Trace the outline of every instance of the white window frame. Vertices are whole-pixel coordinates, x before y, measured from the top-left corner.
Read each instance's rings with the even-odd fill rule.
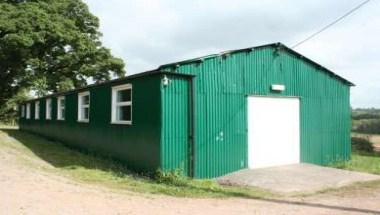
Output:
[[[132,85],[130,84],[123,84],[125,85],[120,85],[112,87],[112,104],[111,109],[112,113],[111,114],[111,123],[114,124],[123,124],[130,125],[132,124],[132,116],[133,116],[132,111],[133,107],[132,106],[133,97],[132,96]],[[130,118],[131,120],[127,121],[128,120],[117,120],[116,117],[116,109],[121,106],[130,106],[131,108],[131,114]],[[131,90],[131,101],[127,102],[117,102],[117,92],[122,90],[126,90],[129,89]]]
[[[52,100],[53,99],[50,98],[46,99],[45,112],[46,113],[45,116],[46,120],[51,120],[52,118]]]
[[[25,118],[25,105],[22,105],[21,108],[21,118]]]
[[[62,116],[62,111],[65,111],[65,106],[66,106],[65,104],[62,108],[61,106],[62,100],[65,100],[65,97],[63,96],[61,96],[57,98],[57,120],[65,120],[65,118],[66,117]]]
[[[30,119],[31,117],[31,105],[32,104],[28,103],[26,105],[26,119]]]
[[[35,113],[34,118],[36,119],[40,119],[40,101],[36,101],[35,104]]]
[[[88,91],[84,92],[78,93],[78,119],[77,117],[78,122],[87,122],[88,124],[90,117],[90,110],[91,98],[90,93],[91,92]],[[84,119],[84,116],[82,111],[84,108],[88,108],[89,110],[89,114],[88,119]],[[89,104],[86,105],[82,103],[82,98],[86,96],[89,96]]]

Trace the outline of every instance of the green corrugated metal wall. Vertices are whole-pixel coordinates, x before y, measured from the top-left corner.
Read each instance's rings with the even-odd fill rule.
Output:
[[[180,169],[187,175],[191,175],[189,171],[190,161],[190,144],[189,140],[190,122],[190,83],[188,78],[171,76],[168,76],[170,82],[168,86],[162,85],[161,88],[162,121],[161,151],[161,166],[163,170],[169,170]]]
[[[196,119],[195,176],[201,178],[207,178],[219,176],[239,169],[247,167],[247,148],[246,95],[296,96],[301,98],[301,161],[311,163],[324,165],[336,160],[349,159],[350,155],[350,119],[349,86],[316,66],[287,51],[279,51],[271,46],[250,51],[234,53],[230,55],[205,59],[201,62],[186,63],[175,67],[168,66],[161,69],[168,71],[196,75]],[[284,84],[286,88],[285,92],[279,93],[271,92],[270,88],[271,84]]]
[[[52,120],[45,120],[45,99],[40,99],[40,120],[34,120],[34,102],[31,102],[31,119],[20,119],[20,129],[29,131],[58,140],[70,146],[96,152],[101,155],[113,157],[126,163],[129,168],[139,171],[154,171],[160,167],[161,110],[160,101],[161,97],[160,93],[161,79],[161,75],[154,75],[97,86],[89,88],[90,94],[90,119],[89,123],[77,123],[77,109],[78,93],[83,91],[76,91],[65,95],[66,103],[66,115],[64,121],[56,120],[56,109],[57,101],[56,97],[52,97],[53,111],[52,116]],[[132,84],[133,112],[132,125],[121,125],[111,124],[111,86],[125,84],[127,83]]]

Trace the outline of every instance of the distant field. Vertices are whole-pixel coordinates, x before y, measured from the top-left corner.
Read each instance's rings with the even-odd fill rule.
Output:
[[[352,130],[353,132],[370,134],[380,134],[380,109],[376,109],[370,108],[372,109],[356,109],[352,110]]]
[[[369,134],[355,133],[356,132],[352,133],[352,136],[355,137],[359,137],[366,138],[374,144],[380,144],[380,133],[379,135],[377,134]]]

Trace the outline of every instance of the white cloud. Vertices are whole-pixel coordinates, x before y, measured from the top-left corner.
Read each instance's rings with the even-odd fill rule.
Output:
[[[289,46],[299,41],[329,23],[361,2],[360,0],[337,1],[324,0],[320,1],[314,0],[310,1],[294,0],[282,1],[278,0],[260,1],[231,0],[185,1],[163,0],[110,0],[106,1],[94,0],[85,0],[93,13],[99,17],[105,46],[109,47],[115,55],[123,58],[127,65],[127,73],[131,74],[153,69],[162,64],[227,50],[247,47],[275,42],[282,42]],[[380,43],[378,38],[380,34],[380,19],[377,18],[380,7],[380,1],[372,1],[361,9],[326,31],[295,49],[301,53],[357,84],[352,90],[352,103],[354,107],[364,106],[368,107],[375,106],[380,107],[380,76],[377,71],[380,66]]]

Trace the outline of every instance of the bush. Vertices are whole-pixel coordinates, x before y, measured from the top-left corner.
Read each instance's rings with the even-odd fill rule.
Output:
[[[376,119],[378,120],[369,120],[358,125],[355,129],[356,132],[371,134],[380,134],[380,120]]]
[[[358,151],[369,152],[373,152],[373,146],[368,137],[367,138],[361,137],[352,137],[351,140],[352,146],[354,150]]]
[[[162,183],[170,185],[180,186],[184,186],[187,185],[188,181],[188,178],[183,175],[183,171],[179,169],[171,171],[168,172],[165,172],[161,170],[157,170],[156,174],[155,175],[155,179],[158,183]]]

